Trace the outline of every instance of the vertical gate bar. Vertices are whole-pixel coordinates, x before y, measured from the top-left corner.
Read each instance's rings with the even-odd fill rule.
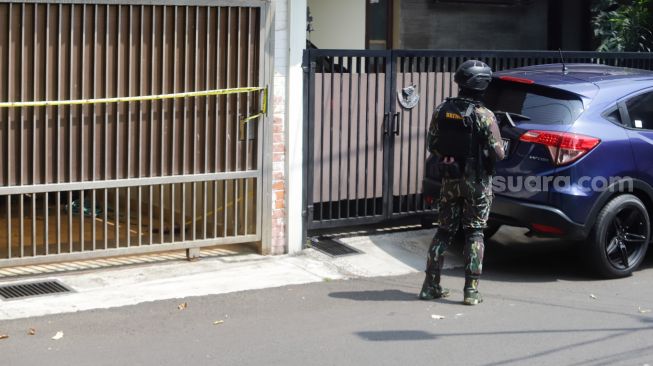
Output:
[[[392,181],[392,149],[392,134],[388,125],[388,137],[384,136],[382,128],[378,129],[378,122],[375,131],[375,135],[378,140],[377,148],[382,151],[374,155],[382,161],[375,163],[376,174],[375,172],[375,185],[381,184],[376,190],[380,193],[380,197],[376,198],[377,206],[376,215],[387,218],[391,217],[391,211],[387,208],[391,207],[392,194],[388,195],[387,192],[391,192],[391,185],[387,183]],[[397,104],[396,93],[395,67],[393,66],[394,58],[394,54],[391,49],[383,53],[379,58],[379,64],[385,75],[380,79],[383,83],[383,87],[380,87],[378,92],[383,93],[383,97],[377,98],[381,104],[377,109],[382,115],[377,117],[377,121],[383,118],[383,113],[389,113],[388,123],[390,123],[393,115],[393,103]],[[382,171],[378,172],[379,168]]]
[[[221,22],[221,7],[216,7],[216,36],[215,40],[216,66],[216,81],[215,88],[220,90],[221,61],[220,58]],[[215,95],[215,111],[214,115],[215,135],[215,156],[214,158],[215,172],[219,172],[219,129],[220,125],[219,121],[220,115],[220,97]],[[214,181],[213,208],[214,206],[213,215],[213,237],[217,237],[218,223],[218,180]]]
[[[413,142],[411,136],[413,121],[413,113],[412,110],[407,113],[408,124],[403,123],[399,126],[406,126],[400,134],[402,137],[407,131],[407,142],[408,148],[406,156],[407,162],[406,187],[406,195],[405,200],[406,208],[404,212],[410,212],[410,197],[411,179],[413,156],[412,157]],[[410,85],[413,85],[414,81],[414,75],[416,63],[418,59],[411,56],[408,60],[408,71],[410,79]],[[404,119],[402,115],[402,120]]]
[[[116,248],[120,248],[120,241],[119,237],[120,233],[120,207],[119,203],[120,195],[120,189],[115,187],[114,192],[114,203],[115,207],[114,212],[114,233],[115,239],[114,243]]]
[[[351,174],[351,155],[352,147],[351,140],[352,118],[352,95],[352,58],[350,55],[347,59],[348,81],[348,100],[347,107],[348,105],[347,124],[347,147],[346,154],[347,158],[346,189],[346,196],[345,200],[346,204],[346,219],[351,217],[350,207],[351,205],[350,196]]]
[[[99,42],[98,37],[98,5],[94,4],[94,12],[93,39],[94,37],[93,49],[91,82],[92,90],[92,97],[97,99],[97,55]],[[97,146],[96,139],[96,118],[97,106],[91,106],[91,172],[91,180],[96,181],[96,150]],[[97,230],[96,231],[97,222],[97,190],[93,188],[91,195],[91,213],[92,217],[91,222],[92,227],[91,232],[91,250],[95,252],[96,248]]]
[[[32,54],[32,68],[31,72],[32,82],[32,95],[31,100],[37,100],[37,78],[37,45],[38,23],[38,4],[33,4],[33,17]],[[37,108],[31,108],[32,130],[32,152],[31,156],[32,174],[31,184],[35,184],[38,182],[36,169],[37,145],[36,139],[37,133],[36,127],[37,112],[38,114]],[[36,201],[39,195],[35,194],[31,194],[31,211],[32,215],[31,224],[31,236],[32,256],[36,256]]]
[[[235,8],[237,13],[236,24],[237,31],[236,36],[235,69],[236,87],[240,87],[242,82],[241,77],[241,54],[242,50],[241,39],[241,22],[242,8],[238,7]],[[239,170],[239,161],[240,153],[238,148],[240,144],[238,136],[239,132],[239,120],[241,116],[240,95],[234,95],[235,105],[234,133],[236,138],[232,139],[234,147],[234,170]],[[238,203],[239,181],[234,179],[234,199],[233,203],[234,211],[234,235],[238,236],[238,228],[239,205]]]
[[[360,195],[359,191],[360,169],[360,120],[362,103],[361,102],[361,80],[364,73],[361,67],[361,62],[364,58],[360,56],[356,56],[357,84],[357,104],[356,113],[356,159],[355,182],[355,217],[359,218],[359,207],[360,203],[359,201]]]
[[[139,76],[138,91],[140,95],[145,94],[143,87],[143,69],[142,64],[144,60],[143,49],[145,44],[144,39],[144,14],[145,6],[141,4],[139,8],[140,15],[139,26],[140,39],[139,50],[139,57],[137,62],[139,69]],[[141,102],[137,104],[138,110],[138,139],[136,145],[138,152],[138,160],[137,158],[138,169],[136,175],[138,178],[142,178],[143,164],[142,147],[143,137],[142,125],[145,119],[143,113],[143,107],[146,102]],[[137,223],[138,227],[137,232],[137,244],[140,248],[142,244],[142,185],[139,185],[137,189]],[[153,38],[150,42],[150,48],[153,49]],[[151,63],[149,67],[154,67]],[[153,9],[152,5],[149,9]]]
[[[426,76],[426,103],[424,120],[425,124],[420,132],[425,135],[424,146],[424,150],[422,154],[422,158],[425,163],[429,153],[427,139],[430,122],[431,115],[430,111],[430,107],[431,103],[435,100],[435,95],[431,95],[431,90],[430,86],[431,84],[432,76],[436,76],[434,72],[432,74],[431,70],[435,70],[435,63],[436,59],[432,57],[427,57]],[[423,193],[423,186],[422,188],[422,194],[421,199],[419,203],[422,210],[426,211],[427,208],[425,204]],[[424,167],[424,176],[426,176],[426,167]],[[433,83],[434,87],[436,85],[435,80]]]
[[[421,138],[426,130],[421,127],[425,119],[427,119],[425,110],[423,117],[421,105],[417,110],[417,125],[415,128],[417,139],[415,142],[415,155],[414,153],[416,163],[415,166],[415,191],[413,194],[413,212],[417,212],[419,203],[418,200],[420,194],[419,185],[420,179],[419,175],[420,171],[420,165],[424,166],[424,160],[423,155],[424,147],[421,143]],[[427,68],[427,57],[418,58],[417,69],[417,74],[418,86],[422,85],[422,76]]]
[[[48,46],[50,42],[50,4],[45,4],[45,45],[44,49],[45,55],[45,69],[44,92],[44,99],[49,100],[51,96],[48,89],[49,85],[48,81],[53,77],[48,72],[48,67],[51,61],[49,57]],[[48,129],[48,110],[52,111],[48,107],[44,107],[43,119],[44,137],[44,148],[43,152],[44,172],[44,183],[50,183],[50,176],[48,171],[49,165],[49,156],[48,152],[49,148]],[[49,255],[49,193],[44,193],[44,237],[45,255]]]
[[[197,175],[197,157],[198,153],[197,148],[198,125],[197,120],[199,109],[199,102],[200,98],[193,98],[192,107],[193,125],[192,144],[190,145],[192,149],[192,174]],[[193,88],[196,92],[198,90],[199,82],[198,78],[199,72],[199,7],[195,5],[195,43],[194,54],[195,62],[193,82]],[[197,211],[197,182],[194,181],[192,185],[192,201],[193,199],[192,208],[192,240],[196,241],[197,225],[197,219],[196,215]]]
[[[184,35],[184,51],[183,53],[184,77],[182,84],[182,91],[189,90],[189,37],[190,30],[189,27],[189,6],[185,6],[184,17],[184,26],[185,30]],[[187,167],[186,168],[187,149],[186,142],[188,133],[187,128],[186,117],[188,113],[188,104],[185,99],[181,99],[182,111],[182,122],[183,126],[181,140],[181,153],[182,157],[181,166],[181,174],[185,176]],[[186,186],[185,182],[182,186],[182,211],[180,223],[182,224],[181,233],[182,241],[185,241],[186,221]]]
[[[259,68],[258,72],[257,81],[262,84],[267,84],[267,75],[271,75],[269,69],[269,63],[264,60],[264,55],[268,43],[265,35],[263,35],[263,30],[267,30],[270,19],[270,15],[269,7],[261,7],[258,12],[258,19],[259,29],[257,34],[257,38],[259,47],[256,57],[256,64]],[[257,124],[256,163],[257,168],[261,173],[256,181],[256,197],[259,201],[263,196],[263,189],[262,178],[265,174],[265,170],[263,162],[263,144],[258,142],[262,140],[264,122],[270,121],[269,117],[265,117]],[[256,203],[256,234],[259,239],[263,237],[263,227],[262,208],[266,205]]]
[[[122,16],[122,5],[118,4],[117,7],[117,27],[116,66],[116,73],[115,77],[116,83],[116,88],[114,96],[120,96],[120,90],[121,60],[120,56],[121,54]],[[122,178],[120,172],[120,115],[121,105],[116,103],[115,112],[116,110],[115,133],[115,157],[114,161],[115,167],[115,179],[119,179]],[[115,248],[119,248],[120,244],[119,232],[120,218],[119,189],[115,187],[114,192],[114,240]]]
[[[364,216],[368,216],[368,179],[369,147],[368,143],[369,139],[369,106],[370,90],[369,92],[370,84],[370,78],[372,74],[372,69],[370,61],[371,58],[366,57],[364,60],[364,65],[366,77],[365,86],[365,134],[364,169],[364,191],[363,202]]]
[[[7,38],[7,69],[6,80],[8,81],[7,94],[7,100],[11,101],[15,100],[15,95],[11,95],[13,90],[10,86],[14,84],[15,73],[13,71],[12,66],[12,57],[10,43],[12,38],[13,18],[13,3],[8,3],[8,17],[6,34]],[[7,244],[8,252],[7,259],[12,259],[12,228],[11,205],[11,201],[12,195],[7,195]],[[7,132],[6,151],[6,165],[7,169],[6,174],[6,185],[12,185],[11,174],[11,163],[13,154],[11,152],[11,142],[10,133]],[[6,117],[7,131],[10,131],[12,118],[11,115],[15,115],[12,110],[7,110],[3,113]]]
[[[340,80],[339,78],[338,111],[338,155],[337,188],[337,196],[338,200],[337,207],[338,211],[337,215],[337,219],[341,219],[342,209],[341,205],[342,201],[341,192],[342,180],[341,176],[343,148],[342,145],[342,131],[343,123],[342,119],[343,111],[343,67],[345,63],[343,58],[341,55],[339,58],[339,64],[340,68],[339,72]]]
[[[334,77],[335,71],[333,67],[336,63],[336,58],[335,56],[331,59],[333,60],[332,65],[330,72],[330,98],[329,102],[330,114],[330,120],[329,129],[330,135],[329,146],[329,176],[328,180],[329,196],[329,219],[334,219],[333,210],[333,177],[334,179],[333,170],[333,132],[334,128],[333,123],[333,118],[334,110],[333,112],[334,88]]]
[[[210,90],[209,75],[210,53],[210,20],[211,6],[205,7],[206,13],[206,28],[205,32],[206,36],[205,55],[206,55],[204,67],[204,90]],[[209,99],[208,95],[204,100],[203,104],[205,109],[204,118],[204,168],[203,173],[205,174],[209,173],[208,163],[209,157],[209,128],[208,130],[209,122]],[[208,197],[207,182],[203,182],[203,239],[207,239],[207,216],[208,214],[207,203]]]
[[[394,207],[390,214],[402,212],[403,198],[402,191],[404,178],[402,173],[404,168],[404,140],[402,132],[400,131],[398,136],[399,150],[399,174],[397,175],[398,179],[398,202],[396,210]],[[406,84],[407,64],[409,64],[409,57],[408,56],[400,58],[401,67],[400,65],[401,75],[401,87],[404,87]],[[400,118],[400,125],[404,124],[404,113],[401,113]],[[394,141],[397,141],[396,136]]]
[[[73,226],[72,205],[72,191],[68,191],[67,193],[68,201],[67,209],[68,217],[68,245],[69,253],[73,253]]]
[[[126,59],[127,61],[125,69],[126,75],[126,95],[131,96],[132,94],[132,77],[131,73],[132,69],[132,62],[131,64],[132,55],[131,48],[132,48],[134,32],[133,29],[133,5],[129,5],[128,20],[128,37],[126,49]],[[127,127],[125,143],[126,145],[126,178],[128,179],[132,177],[131,168],[131,144],[132,138],[131,134],[132,124],[131,109],[132,103],[128,102],[126,103],[127,123]],[[131,187],[126,188],[126,243],[127,247],[131,247]]]
[[[161,102],[149,101],[150,108],[149,119],[150,136],[149,151],[149,177],[153,177],[154,173],[153,169],[154,163],[154,143],[155,139],[154,134],[154,123],[156,123],[154,116],[155,106],[158,106],[161,112],[160,121],[161,131],[163,124],[163,113],[161,110]],[[155,35],[157,14],[156,10],[158,6],[152,5],[151,16],[152,20],[151,25],[151,55],[150,62],[151,68],[150,72],[149,87],[150,94],[155,94],[154,86],[155,78],[155,56],[154,52],[155,48]],[[153,208],[153,186],[149,184],[148,189],[148,223],[149,245],[153,244],[153,216],[152,212]],[[159,59],[162,65],[165,65],[164,53],[162,51],[162,55]],[[163,6],[162,16],[165,18],[165,6]],[[162,32],[162,37],[165,38],[165,27]],[[160,160],[163,161],[163,154],[161,154]],[[163,168],[159,174],[163,176]],[[162,50],[164,46],[166,43],[162,43]],[[163,93],[163,88],[158,92]],[[163,78],[158,79],[163,81]]]
[[[166,125],[165,117],[165,113],[169,106],[172,105],[171,123],[172,127],[172,136],[174,136],[174,100],[169,103],[165,103],[159,100],[160,114],[159,118],[160,140],[160,171],[159,175],[164,176],[165,172],[164,126]],[[160,76],[162,81],[160,86],[162,94],[166,92],[167,72],[166,66],[167,66],[166,48],[167,30],[167,14],[168,6],[163,6],[162,31],[162,40],[161,53],[162,63]],[[159,234],[161,243],[163,243],[162,223],[164,215],[161,204],[160,209],[160,229]],[[160,185],[159,200],[163,203],[163,185]],[[174,243],[174,220],[171,221],[172,240]],[[176,6],[175,8],[173,21],[176,31]],[[174,201],[171,204],[174,217]],[[173,45],[176,45],[174,34],[173,35]],[[169,148],[174,149],[174,144],[171,144]],[[150,216],[153,220],[153,215],[151,212]],[[150,186],[151,191],[155,186]],[[152,211],[153,203],[150,207]],[[151,244],[154,242],[152,238]],[[173,174],[171,170],[171,175]],[[174,52],[173,59],[174,61]]]
[[[253,69],[252,64],[252,57],[253,51],[251,50],[252,38],[252,8],[248,8],[247,13],[247,44],[245,49],[247,56],[246,77],[245,82],[246,86],[250,87],[252,82],[251,74]],[[248,217],[249,215],[248,201],[249,187],[249,179],[244,179],[244,189],[243,193],[244,209],[244,221],[243,225],[244,229],[244,234],[248,235],[249,221]],[[250,141],[249,135],[250,127],[248,122],[244,129],[245,138],[244,159],[244,170],[248,170],[251,168],[249,152],[250,146],[249,140]],[[245,99],[246,99],[245,106],[245,115],[251,114],[251,100],[252,98],[251,93],[247,93]]]
[[[84,76],[84,72],[86,67],[84,58],[86,41],[86,4],[82,4],[81,29],[81,45],[80,58],[78,67],[78,71],[80,95],[80,99],[85,97],[84,88],[85,83]],[[79,111],[80,140],[79,151],[79,181],[84,181],[84,131],[83,127],[84,123],[84,113],[85,105],[81,105],[79,108],[75,108]],[[84,251],[85,234],[84,231],[84,217],[85,213],[84,190],[80,190],[79,204],[80,220],[80,251]]]
[[[420,147],[421,149],[419,138],[415,143],[415,163],[416,161],[414,180],[415,190],[413,194],[413,212],[418,212],[418,197],[420,193],[418,189],[419,183],[419,170],[420,172],[419,164],[425,164],[420,153]],[[418,61],[416,70],[417,74],[418,84],[417,82],[418,87],[422,85],[422,72],[426,67],[426,58],[417,58]],[[421,106],[419,106],[417,110],[417,126],[415,129],[417,133],[417,136],[423,136],[422,134],[424,130],[421,129],[423,119],[421,112]],[[413,128],[411,122],[411,130]]]
[[[311,59],[310,49],[303,52],[303,59],[302,64],[304,72],[303,101],[303,124],[304,132],[302,137],[303,145],[303,155],[306,162],[306,169],[303,174],[302,181],[304,186],[302,211],[303,210],[304,221],[302,227],[302,240],[308,237],[308,231],[314,219],[313,209],[315,196],[313,192],[314,182],[314,174],[315,164],[310,163],[314,161],[311,150],[315,142],[312,126],[314,121],[313,106],[311,102],[314,96],[314,64]]]
[[[73,50],[75,26],[74,27],[75,11],[75,7],[72,3],[70,6],[70,40],[68,54],[68,74],[69,78],[68,83],[68,98],[73,99],[73,84],[72,80],[73,70]],[[71,107],[66,108],[68,115],[68,139],[65,141],[68,146],[68,182],[73,182],[73,150],[72,146],[73,139],[72,135],[73,127],[72,117],[73,119],[73,108]],[[68,213],[68,247],[69,253],[73,253],[73,202],[72,191],[68,191],[68,205],[67,209]]]
[[[38,196],[37,194],[33,193],[31,199],[31,212],[32,216],[31,229],[31,238],[32,252],[32,256],[36,256],[36,243],[37,245],[36,236],[36,200]]]
[[[109,32],[110,10],[110,6],[108,3],[105,8],[105,36],[104,43],[105,49],[104,72],[103,78],[104,88],[104,96],[109,98],[109,72],[108,68],[109,60]],[[104,179],[109,180],[109,160],[108,147],[109,143],[108,139],[109,111],[110,107],[105,104],[101,107],[104,113],[103,142],[104,150],[104,160],[103,164],[104,172]],[[108,189],[104,188],[103,193],[103,244],[105,251],[108,247]]]
[[[23,85],[25,85],[23,65],[24,61],[23,49],[25,42],[25,3],[22,3],[21,8],[21,50],[20,74],[19,72],[21,83],[20,100],[25,102],[24,89]],[[23,138],[24,125],[22,109],[19,109],[20,122],[19,137],[19,154],[16,158],[19,162],[19,171],[20,173],[18,181],[18,185],[23,185],[24,175],[24,143]],[[20,209],[20,221],[19,225],[20,235],[20,258],[24,257],[24,198],[22,194],[18,196]]]
[[[7,236],[8,254],[7,258],[10,259],[12,258],[12,211],[11,207],[12,203],[12,195],[8,195],[7,198]],[[10,12],[11,14],[11,9]]]
[[[377,163],[378,155],[377,153],[378,149],[378,135],[377,131],[378,117],[379,91],[380,67],[382,64],[383,58],[379,57],[377,60],[376,56],[374,59],[375,73],[374,109],[372,125],[372,130],[374,137],[374,142],[372,178],[373,180],[372,187],[372,202],[373,212],[372,216],[376,216],[378,214],[377,207],[377,173],[378,161]]]
[[[319,177],[320,175],[319,183],[320,189],[319,193],[320,201],[320,211],[319,220],[322,221],[324,220],[324,210],[325,206],[324,199],[324,178],[325,162],[323,157],[323,153],[325,150],[324,142],[325,126],[326,122],[325,121],[325,99],[325,92],[326,76],[324,70],[324,62],[320,64],[321,77],[321,81],[320,108],[321,113],[320,124],[320,143],[318,151],[320,152],[320,168]],[[315,179],[312,176],[311,179]],[[313,134],[313,139],[315,136]]]
[[[172,93],[176,92],[178,83],[177,68],[179,63],[177,50],[178,18],[178,14],[179,6],[175,6],[173,42],[173,64],[172,68],[173,72],[173,78]],[[172,124],[171,162],[171,169],[170,174],[175,176],[176,148],[176,111],[177,101],[172,99]],[[171,229],[174,239],[175,217],[175,190],[176,184],[170,184],[171,194]],[[163,217],[164,213],[162,208],[163,204],[163,194],[161,194],[161,223],[160,221],[161,227],[161,243],[163,243]]]
[[[57,53],[56,62],[56,68],[58,76],[56,79],[57,86],[56,88],[57,100],[61,100],[61,86],[60,75],[63,68],[61,62],[62,28],[62,18],[63,6],[60,2],[58,12],[58,24],[57,28],[58,38],[58,45],[56,48]],[[61,107],[55,107],[56,117],[54,120],[56,124],[56,182],[61,184],[61,166],[62,168],[61,155],[62,148],[61,139],[62,137],[60,127],[61,123],[60,118],[60,113]],[[61,202],[61,191],[57,191],[56,196],[56,230],[57,254],[61,254]]]
[[[203,198],[203,210],[202,231],[202,239],[207,239],[207,216],[208,212],[207,205],[207,196],[208,192],[207,188],[208,182],[204,181],[200,184],[202,184]]]
[[[226,71],[225,78],[226,88],[232,87],[230,82],[231,70],[230,53],[231,27],[231,12],[232,7],[227,7],[227,14],[226,37],[225,54]],[[228,95],[224,97],[226,110],[225,117],[224,127],[225,125],[224,167],[224,171],[229,172],[229,152],[228,141],[230,129],[229,128],[229,121],[231,108],[230,107],[230,96]],[[225,179],[223,194],[224,198],[223,205],[223,217],[224,219],[223,232],[225,238],[227,235],[227,213],[228,209],[227,182]]]

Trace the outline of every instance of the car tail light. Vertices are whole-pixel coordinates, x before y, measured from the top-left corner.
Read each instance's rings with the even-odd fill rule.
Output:
[[[531,226],[534,231],[536,231],[540,233],[547,234],[561,235],[565,232],[561,229],[556,227],[540,224],[533,223]]]
[[[548,148],[552,160],[555,166],[560,166],[569,164],[577,160],[593,149],[599,144],[601,140],[597,138],[571,133],[548,131],[532,130],[526,132],[520,137],[520,141],[529,142],[544,145]]]

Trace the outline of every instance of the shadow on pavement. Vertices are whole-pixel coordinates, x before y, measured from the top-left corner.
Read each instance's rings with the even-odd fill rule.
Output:
[[[428,340],[432,340],[438,338],[434,334],[422,331],[408,330],[395,330],[393,331],[368,331],[356,332],[355,334],[365,340],[370,341],[411,341]]]
[[[341,299],[346,299],[360,301],[417,301],[417,293],[411,293],[398,290],[383,290],[381,291],[363,291],[341,292],[333,292],[329,294],[329,297]]]

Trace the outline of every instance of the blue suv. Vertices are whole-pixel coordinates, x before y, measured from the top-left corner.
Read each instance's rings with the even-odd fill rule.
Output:
[[[628,275],[639,266],[644,258],[651,236],[651,215],[653,211],[653,72],[591,64],[553,64],[525,67],[496,73],[485,96],[486,106],[495,112],[500,121],[507,157],[497,164],[497,173],[493,182],[495,197],[486,234],[490,236],[502,225],[527,227],[532,235],[557,237],[584,242],[583,257],[603,277],[620,277]],[[435,157],[427,159],[424,195],[427,201],[437,201],[439,186]]]

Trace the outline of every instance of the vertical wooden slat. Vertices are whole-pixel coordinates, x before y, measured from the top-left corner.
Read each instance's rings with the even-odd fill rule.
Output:
[[[165,39],[165,28],[161,32],[157,32],[157,24],[165,24],[165,6],[157,7],[153,7],[152,14],[151,36],[152,42],[152,49],[150,61],[152,66],[150,77],[150,93],[154,94],[156,90],[162,93],[163,91],[164,79],[162,75],[165,64],[165,59],[163,51],[163,41],[160,53],[155,52],[158,44],[158,40],[155,34],[159,34],[162,40]],[[155,125],[158,124],[161,131],[163,131],[162,125],[163,123],[163,103],[160,101],[154,102],[153,100],[150,104],[150,152],[149,177],[154,176],[155,157],[154,159],[155,150],[156,132]],[[149,185],[148,190],[149,197],[148,200],[148,220],[149,236],[148,245],[154,244],[153,231],[154,224],[153,217],[153,185]],[[162,66],[157,73],[157,67],[160,63],[154,61],[157,55]],[[161,21],[157,22],[158,14],[157,9],[161,9]],[[161,170],[159,174],[163,175],[163,169],[162,164],[158,164]],[[162,81],[157,87],[154,81],[158,79]],[[155,116],[155,108],[159,113],[159,121]],[[163,154],[161,150],[160,156],[161,162],[163,159]],[[161,149],[163,147],[161,135]]]
[[[111,16],[110,5],[105,5],[105,37],[104,41],[105,53],[104,71],[103,76],[104,94],[107,98],[109,95],[109,71],[111,55],[110,57],[111,48],[109,34],[110,34]],[[104,179],[109,180],[109,156],[108,152],[109,146],[109,106],[104,105],[102,109],[104,113],[103,143],[104,149],[104,157],[103,161],[104,173]],[[109,198],[108,189],[103,189],[103,246],[105,250],[108,248],[108,208]]]
[[[178,64],[178,49],[179,11],[179,7],[175,5],[174,10],[173,25],[174,31],[172,35],[173,48],[170,52],[171,59],[170,68],[171,72],[169,78],[171,84],[169,92],[176,92],[178,74],[177,70]],[[172,109],[170,123],[171,127],[170,131],[171,137],[170,150],[171,148],[170,159],[170,169],[169,174],[173,175],[176,170],[176,147],[177,141],[176,136],[177,132],[176,123],[176,117],[177,101],[172,100],[170,104]],[[170,226],[173,231],[173,241],[176,240],[174,231],[176,226],[175,221],[176,212],[175,207],[175,203],[176,199],[175,194],[175,184],[170,184],[171,207],[170,218]],[[161,208],[160,215],[160,242],[163,243],[163,192],[161,192],[160,201]]]
[[[19,166],[19,174],[17,183],[20,185],[24,184],[24,142],[23,131],[25,130],[22,109],[19,109],[19,119],[20,123],[18,144],[19,148],[17,156],[15,158]],[[17,64],[19,78],[21,85],[25,85],[23,65],[24,59],[23,51],[25,48],[24,44],[25,32],[25,3],[21,4],[20,21],[19,25],[20,27],[20,51],[16,50],[16,54],[20,54],[20,60]],[[19,207],[20,257],[24,257],[24,204],[23,195],[18,195]],[[24,101],[24,88],[20,87],[18,94],[21,101]]]
[[[198,137],[198,116],[199,104],[197,98],[193,98],[192,100],[193,132],[191,135],[192,139],[192,143],[188,145],[192,147],[192,174],[197,174],[197,157],[200,152],[197,145]],[[194,34],[194,47],[193,51],[194,55],[194,63],[193,90],[198,90],[199,84],[198,76],[200,63],[199,56],[199,7],[192,7],[195,9],[194,24],[195,31]],[[192,234],[192,240],[196,241],[197,237],[197,187],[197,182],[192,182],[192,224],[191,228]]]
[[[115,86],[114,96],[121,96],[121,78],[122,64],[121,60],[123,19],[122,21],[122,5],[116,5],[116,16],[117,26],[115,51],[116,55],[114,68],[116,69],[114,76]],[[121,178],[120,163],[120,120],[122,105],[118,104],[115,109],[115,143],[113,155],[114,155],[114,165],[115,179]],[[114,247],[119,249],[120,243],[120,224],[119,220],[120,214],[119,189],[114,188]]]
[[[220,89],[220,77],[222,74],[222,66],[220,54],[222,37],[221,38],[222,18],[222,8],[216,8],[215,27],[215,79],[215,85],[216,89]],[[220,145],[221,128],[220,119],[221,113],[220,102],[222,98],[215,96],[215,112],[214,116],[215,134],[215,158],[214,162],[215,166],[215,172],[220,172]],[[218,203],[220,199],[218,196],[218,183],[216,180],[213,184],[213,237],[218,238]],[[224,211],[224,205],[222,205],[222,210]]]
[[[232,33],[231,28],[231,18],[232,8],[227,6],[226,10],[225,53],[225,72],[224,87],[228,88],[232,87],[231,80],[231,74],[232,62],[230,62],[231,37]],[[224,141],[224,171],[226,172],[230,171],[229,139],[231,135],[230,125],[229,120],[231,115],[230,100],[230,96],[224,96],[225,104]],[[225,238],[228,234],[228,196],[227,181],[224,182],[223,213],[223,235]]]
[[[166,48],[167,42],[166,44],[168,29],[167,15],[168,6],[163,6],[163,13],[161,21],[162,24],[161,35],[162,42],[161,47],[161,54],[162,64],[160,76],[161,81],[161,92],[165,92],[167,77],[166,69],[167,63]],[[164,103],[163,101],[159,101],[157,104],[159,108],[159,123],[161,123],[159,144],[161,149],[159,157],[160,163],[161,175],[165,174],[165,160],[164,139],[165,139],[163,131],[164,131],[165,122],[163,117],[168,103]],[[165,200],[164,185],[159,185],[159,241],[162,245],[165,239],[164,234],[164,225],[165,217],[164,202]]]
[[[98,50],[99,46],[98,33],[99,24],[98,19],[98,6],[96,3],[93,7],[93,26],[92,30],[93,36],[93,44],[91,80],[91,92],[92,98],[97,98],[97,82],[98,78],[97,71]],[[96,166],[97,154],[96,147],[97,143],[96,138],[96,114],[99,108],[96,106],[91,106],[90,111],[90,125],[91,129],[90,148],[89,150],[91,155],[90,176],[90,180],[95,181],[96,179]],[[96,210],[97,204],[96,189],[92,189],[91,206],[91,250],[96,251],[97,225],[97,219]]]
[[[133,39],[134,35],[133,22],[133,5],[129,5],[128,20],[128,35],[126,47],[126,56],[127,64],[125,68],[127,82],[125,95],[131,96],[133,89],[133,82],[136,78],[133,71],[135,64],[133,57],[134,53],[133,51],[134,43]],[[130,178],[134,176],[131,169],[132,167],[132,124],[133,124],[131,111],[133,103],[125,103],[127,119],[125,143],[126,147],[126,174],[125,178]],[[131,187],[126,189],[125,228],[126,234],[126,246],[130,248],[131,244]]]
[[[189,65],[190,58],[189,54],[190,50],[189,43],[190,26],[189,17],[189,8],[187,5],[184,9],[184,27],[185,31],[183,33],[183,51],[181,52],[183,73],[183,80],[179,88],[179,91],[183,91],[188,90],[190,63]],[[188,156],[187,147],[187,138],[188,134],[186,117],[188,112],[188,108],[186,99],[180,100],[181,108],[181,119],[180,123],[183,125],[180,141],[181,163],[180,174],[184,175],[187,174],[187,165],[186,165]],[[181,184],[181,216],[180,220],[181,228],[181,240],[182,242],[186,240],[186,190],[187,184]]]

